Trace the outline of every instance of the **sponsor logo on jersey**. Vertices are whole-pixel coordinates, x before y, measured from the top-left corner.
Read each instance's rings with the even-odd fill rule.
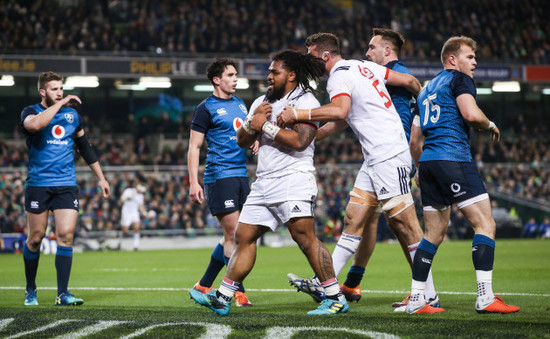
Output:
[[[51,131],[54,138],[56,139],[60,139],[64,137],[65,135],[65,130],[63,126],[59,125],[54,125]]]
[[[242,119],[237,117],[233,119],[233,127],[236,132],[240,126],[241,127],[243,123],[243,120]]]
[[[453,185],[452,183],[450,187],[452,191],[452,192],[457,193],[460,191],[461,187],[458,183],[453,183]]]
[[[30,206],[30,207],[34,209],[38,209],[39,207],[39,202],[37,201],[31,201]]]
[[[244,114],[248,114],[248,112],[246,106],[242,104],[239,104],[239,108],[241,109]]]
[[[379,193],[377,194],[380,195],[387,194],[389,193],[385,187],[382,187]]]
[[[64,116],[67,121],[72,124],[74,120],[74,118],[73,114],[67,113],[65,113]]]
[[[431,266],[432,262],[430,259],[425,258],[421,258],[421,260],[423,263],[430,264]]]
[[[226,109],[222,107],[223,108],[219,108],[216,112],[218,113],[218,115],[222,116],[227,114],[228,113]]]
[[[358,65],[359,70],[361,74],[365,77],[369,79],[372,79],[374,76],[374,74],[368,67],[364,66]]]
[[[291,211],[293,213],[300,213],[301,211],[301,210],[296,204]]]
[[[78,207],[79,202],[78,199],[76,199],[73,201],[74,207]]]
[[[233,199],[229,199],[224,202],[225,208],[230,208],[235,207],[235,204]]]

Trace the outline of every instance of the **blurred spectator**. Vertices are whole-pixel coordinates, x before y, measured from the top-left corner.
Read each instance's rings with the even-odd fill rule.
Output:
[[[539,227],[538,232],[538,236],[542,238],[546,239],[550,238],[550,217],[545,217]]]
[[[523,227],[522,231],[521,236],[525,238],[535,238],[537,235],[539,230],[537,229],[539,228],[535,220],[535,218],[531,217]]]

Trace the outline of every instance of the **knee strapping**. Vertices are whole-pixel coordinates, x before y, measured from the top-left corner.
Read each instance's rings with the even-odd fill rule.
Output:
[[[362,190],[356,187],[354,187],[352,191],[349,193],[350,197],[350,203],[354,203],[369,206],[378,206],[380,202],[379,201],[374,194]]]
[[[391,218],[397,215],[403,211],[410,206],[414,204],[414,202],[411,193],[401,195],[392,197],[384,202],[382,202],[382,209],[387,216]]]

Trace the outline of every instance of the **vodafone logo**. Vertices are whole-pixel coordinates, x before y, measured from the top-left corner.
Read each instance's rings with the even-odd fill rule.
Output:
[[[240,118],[235,118],[233,121],[233,126],[235,131],[237,131],[239,127],[241,127],[243,123],[243,120]]]
[[[65,130],[63,126],[59,125],[55,125],[52,129],[52,134],[55,139],[60,139],[64,137],[65,135]]]

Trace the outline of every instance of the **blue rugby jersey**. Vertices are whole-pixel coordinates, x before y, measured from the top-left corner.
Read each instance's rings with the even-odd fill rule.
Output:
[[[411,93],[403,87],[393,86],[386,84],[386,87],[390,95],[392,101],[401,119],[406,136],[408,141],[410,141],[411,127],[414,116],[415,115],[414,110],[415,102]],[[396,60],[387,63],[385,66],[397,72],[407,74],[411,74],[410,70],[401,62]]]
[[[191,125],[191,129],[204,134],[208,145],[208,147],[204,177],[204,183],[213,183],[219,179],[231,177],[246,177],[246,150],[238,146],[236,142],[236,132],[243,122],[247,115],[247,109],[242,99],[233,96],[229,99],[224,99],[211,95],[196,107]]]
[[[33,134],[28,132],[23,126],[23,122],[28,115],[37,115],[42,113],[46,109],[40,104],[35,104],[24,108],[21,114],[21,124],[26,137],[26,142],[29,152],[28,175],[26,183],[27,186],[76,186],[76,178],[73,148],[75,133],[82,129],[80,116],[74,108],[65,107],[61,108],[48,125],[41,130]]]
[[[472,158],[469,142],[469,126],[459,111],[455,98],[462,94],[470,94],[476,99],[476,88],[472,78],[458,70],[443,70],[436,75],[421,92],[417,98],[421,127],[425,139],[422,154],[419,161],[442,160],[462,162],[470,162]]]

